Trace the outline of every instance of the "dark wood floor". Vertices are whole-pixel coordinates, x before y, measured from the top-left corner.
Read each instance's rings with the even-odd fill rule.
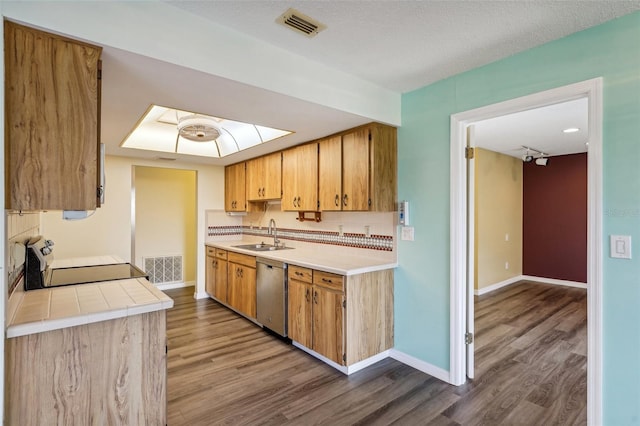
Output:
[[[339,425],[477,425],[515,425],[586,424],[586,290],[547,285],[522,283],[476,298],[476,379],[460,387],[454,387],[394,360],[387,359],[348,377],[299,350],[267,334],[255,325],[211,300],[193,300],[193,288],[166,291],[175,301],[175,307],[168,311],[168,425],[309,425],[316,424]]]

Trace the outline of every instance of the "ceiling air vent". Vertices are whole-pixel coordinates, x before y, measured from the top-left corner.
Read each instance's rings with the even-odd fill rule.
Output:
[[[294,30],[297,32],[302,33],[308,37],[314,37],[327,26],[307,16],[292,8],[291,8],[276,19],[276,22]]]

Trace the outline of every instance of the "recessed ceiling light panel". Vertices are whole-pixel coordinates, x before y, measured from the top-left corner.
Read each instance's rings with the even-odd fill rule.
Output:
[[[568,128],[563,130],[564,133],[574,133],[579,131],[581,129],[573,127],[575,128]]]

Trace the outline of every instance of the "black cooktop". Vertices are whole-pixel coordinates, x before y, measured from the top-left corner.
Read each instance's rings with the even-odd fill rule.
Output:
[[[128,263],[120,264],[96,265],[64,268],[49,269],[47,275],[45,282],[45,287],[52,287],[99,282],[106,281],[134,278],[148,278],[147,274],[135,266]]]

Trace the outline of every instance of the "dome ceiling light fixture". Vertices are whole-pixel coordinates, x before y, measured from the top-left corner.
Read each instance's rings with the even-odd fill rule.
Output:
[[[215,158],[222,158],[252,147],[284,137],[294,132],[207,115],[198,112],[182,110],[151,104],[136,126],[120,145],[121,147],[139,150],[155,151],[157,153],[168,153]]]
[[[179,117],[177,127],[179,136],[188,140],[198,142],[209,142],[217,139],[221,133],[213,118],[196,114],[190,114],[190,115]]]

